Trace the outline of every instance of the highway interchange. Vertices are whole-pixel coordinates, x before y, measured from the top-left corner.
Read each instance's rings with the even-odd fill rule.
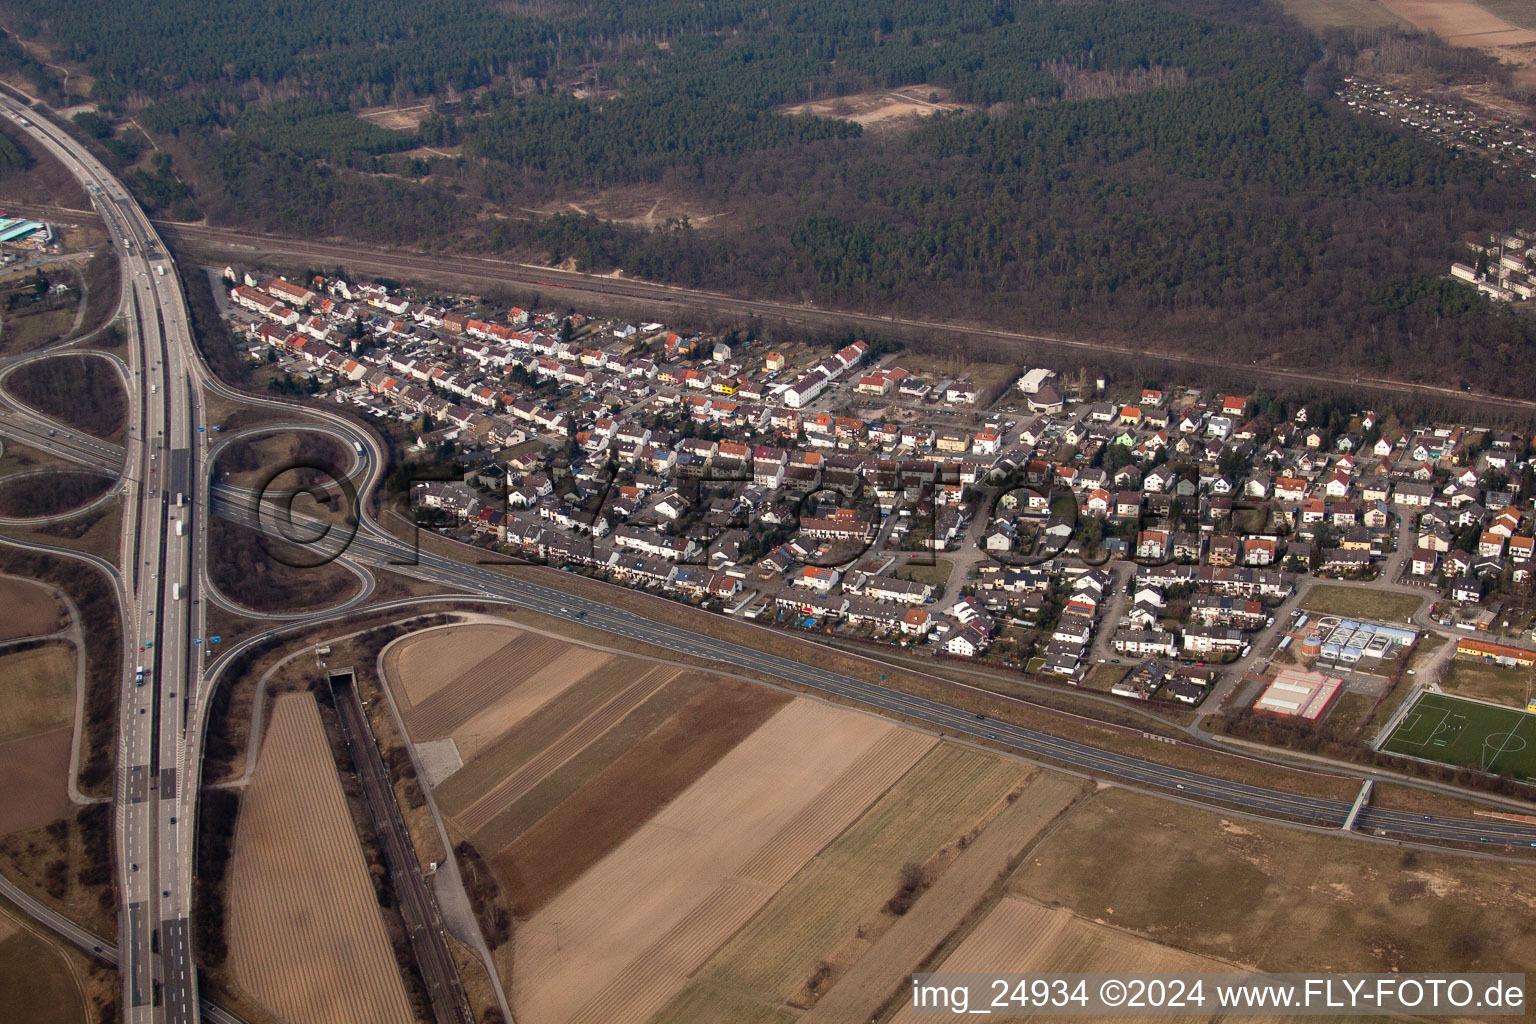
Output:
[[[78,433],[7,400],[0,403],[0,432],[61,457],[123,476],[122,573],[101,562],[119,587],[125,642],[120,729],[115,788],[124,1017],[131,1024],[192,1021],[200,1015],[191,922],[193,842],[202,745],[212,687],[236,657],[271,638],[298,634],[309,623],[289,621],[233,645],[208,662],[203,616],[209,599],[206,513],[217,513],[270,532],[275,526],[244,491],[210,483],[205,394],[294,410],[289,405],[234,393],[210,374],[194,348],[177,276],[148,219],[122,186],[76,140],[8,97],[0,96],[0,112],[25,126],[87,186],[123,261],[123,297],[119,308],[129,335],[127,366],[132,424],[123,448]],[[1349,813],[1349,803],[1236,782],[1089,745],[975,714],[897,689],[675,626],[535,582],[413,548],[384,529],[360,502],[357,535],[318,542],[350,563],[415,575],[475,597],[541,612],[687,656],[777,678],[813,693],[901,718],[950,736],[987,743],[1025,757],[1185,801],[1303,825],[1340,829]],[[1428,815],[1366,806],[1354,824],[1361,833],[1429,845],[1480,843],[1536,845],[1536,825]],[[377,438],[334,412],[305,408],[304,413],[364,447],[362,496],[382,478],[388,455]],[[79,942],[62,924],[44,921]]]

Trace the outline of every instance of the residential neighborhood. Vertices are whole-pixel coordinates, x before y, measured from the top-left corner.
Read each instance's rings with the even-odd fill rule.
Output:
[[[1376,409],[1119,381],[1044,366],[940,368],[926,360],[859,340],[831,347],[679,332],[659,322],[631,323],[432,296],[332,278],[298,282],[229,266],[229,313],[250,359],[284,387],[357,410],[400,439],[414,465],[451,467],[409,486],[418,521],[468,542],[667,594],[744,620],[991,664],[1001,670],[1082,686],[1099,666],[1120,666],[1108,691],[1124,697],[1197,703],[1227,675],[1247,671],[1256,641],[1283,642],[1274,613],[1303,583],[1329,578],[1422,589],[1443,624],[1484,632],[1529,601],[1534,540],[1529,509],[1530,439],[1480,424],[1410,422]]]

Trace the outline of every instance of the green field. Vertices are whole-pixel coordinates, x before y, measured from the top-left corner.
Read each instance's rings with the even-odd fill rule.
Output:
[[[1505,709],[1439,694],[1425,694],[1419,699],[1384,745],[1382,750],[1490,772],[1536,779],[1536,715],[1513,709]]]

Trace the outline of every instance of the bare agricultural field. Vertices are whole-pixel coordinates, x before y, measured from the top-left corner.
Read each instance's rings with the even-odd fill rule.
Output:
[[[1065,909],[1053,908],[1012,896],[999,903],[935,970],[948,972],[1049,973],[1139,972],[1168,974],[1224,971],[1232,968],[1224,962],[1158,944],[1106,925],[1085,921]],[[892,1017],[893,1024],[922,1020],[906,1005]],[[1034,1020],[1033,1015],[988,1016],[988,1020]],[[1181,1017],[1147,1015],[1134,1018],[1145,1021],[1177,1021]]]
[[[75,674],[75,656],[72,648],[59,644],[10,653],[0,652],[0,744],[72,724]]]
[[[517,632],[508,628],[491,625],[468,624],[448,629],[429,631],[396,644],[386,657],[386,671],[396,690],[396,697],[405,707],[421,704],[443,687],[456,680],[483,660],[507,645]]]
[[[467,761],[517,722],[611,659],[607,653],[572,645],[560,639],[498,627],[484,627],[500,632],[502,642],[445,682],[428,683],[429,694],[416,703],[408,698],[412,691],[422,692],[422,684],[411,682],[412,675],[439,680],[446,674],[431,659],[456,643],[462,626],[430,631],[398,645],[408,669],[385,664],[391,678],[402,679],[407,698],[402,709],[410,733],[418,740],[451,736]],[[477,632],[471,642],[477,654],[493,642]],[[454,667],[469,659],[456,654],[449,661]]]
[[[655,665],[578,721],[537,754],[503,777],[457,816],[457,821],[468,833],[478,831],[596,739],[611,728],[680,673],[680,669],[664,665]]]
[[[476,713],[471,713],[450,733],[463,757],[472,758],[509,728],[566,691],[575,683],[614,660],[611,654],[589,648],[562,644],[562,648],[551,661],[529,674],[524,666],[517,665],[515,674],[520,677],[513,687]]]
[[[62,816],[69,807],[67,790],[71,729],[62,728],[0,745],[0,790],[7,795],[0,803],[0,836],[46,824]]]
[[[90,1020],[81,991],[68,962],[56,947],[0,913],[0,1018],[31,1024],[83,1024]]]
[[[626,683],[625,673],[604,671],[592,674],[574,684],[557,700],[549,702],[512,727],[496,742],[482,748],[477,756],[436,789],[437,801],[449,815],[456,815],[507,774],[535,757],[557,738],[617,693]]]
[[[829,989],[803,1019],[803,1024],[842,1024],[846,1021],[870,1019],[888,999],[905,985],[907,979],[988,895],[1009,870],[1017,857],[1082,797],[1083,783],[1074,778],[1049,771],[1036,774],[1014,800],[993,820],[901,918]]]
[[[868,946],[866,922],[881,915],[883,903],[897,891],[904,864],[927,862],[944,844],[957,841],[986,817],[1031,772],[1020,763],[962,746],[943,743],[932,750],[855,823],[808,864],[699,971],[687,987],[653,1020],[658,1024],[708,1024],[729,1018],[734,1024],[775,1021],[798,1015],[797,999],[820,963],[828,963],[827,979],[831,980],[837,967],[859,957]]]
[[[686,983],[688,975],[753,915],[799,868],[858,817],[936,742],[933,738],[869,716],[806,700],[793,700],[722,759],[714,767],[516,931],[514,1001],[518,1019],[533,1024],[573,1021],[644,1022]]]
[[[1519,28],[1490,11],[1468,0],[1381,0],[1384,7],[1394,14],[1422,30],[1435,33],[1453,45],[1472,47],[1510,46],[1536,42],[1536,30]]]
[[[1536,7],[1527,0],[1477,0],[1478,5],[1517,27],[1528,29],[1536,29]]]
[[[533,913],[618,846],[788,702],[787,694],[735,680],[711,680],[708,684],[682,691],[692,695],[661,723],[636,740],[620,743],[626,748],[497,853],[493,863],[514,913],[523,918]],[[658,702],[668,711],[671,704]]]
[[[37,583],[16,577],[2,576],[0,580],[0,607],[5,609],[6,614],[0,617],[0,641],[52,633],[67,625],[60,604],[51,592]]]
[[[275,704],[258,766],[242,801],[231,865],[229,932],[229,957],[236,983],[262,1005],[291,1024],[346,1024],[358,1020],[411,1024],[413,1018],[312,695],[294,693],[281,695]]]
[[[1407,23],[1385,7],[1380,0],[1281,0],[1282,8],[1308,28],[1318,32],[1335,28],[1407,28]]]
[[[734,701],[725,701],[717,708],[701,708],[710,679],[696,674],[686,674],[651,697],[550,774],[473,838],[484,850],[500,851],[552,814],[621,758],[642,756],[630,753],[638,746],[661,743],[685,721],[695,731],[699,744],[688,762],[712,750],[714,757],[705,763],[706,767],[734,745],[734,740],[727,744],[712,731],[719,728]],[[683,765],[671,765],[665,774],[638,783],[631,781],[626,785],[637,790],[637,796],[672,787]],[[579,852],[611,842],[615,846],[627,833],[601,837],[585,830],[579,833]],[[745,730],[735,737],[739,739],[764,719],[747,712],[757,720],[732,727]],[[569,855],[573,864],[583,859],[574,851]]]
[[[1080,806],[1022,864],[1009,883],[1013,893],[1204,956],[1252,965],[1263,971],[1527,971],[1536,963],[1536,936],[1527,925],[1536,909],[1536,882],[1527,866],[1410,851],[1227,817],[1119,789],[1107,789]]]

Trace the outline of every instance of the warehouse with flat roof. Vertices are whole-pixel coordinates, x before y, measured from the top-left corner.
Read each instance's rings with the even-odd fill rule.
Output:
[[[1312,721],[1322,716],[1342,686],[1342,680],[1317,672],[1306,672],[1294,669],[1285,669],[1276,676],[1253,706],[1255,710]]]

